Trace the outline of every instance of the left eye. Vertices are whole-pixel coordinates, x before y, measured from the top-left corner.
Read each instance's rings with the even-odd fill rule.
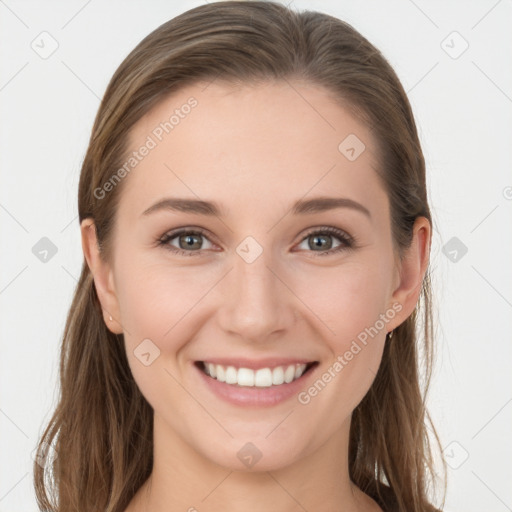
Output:
[[[324,231],[319,231],[308,234],[300,244],[307,244],[305,249],[315,249],[311,252],[319,252],[323,255],[332,253],[345,248],[351,247],[351,241],[344,233],[336,231],[332,233],[329,229]],[[333,245],[332,239],[338,239],[338,245],[334,246]]]

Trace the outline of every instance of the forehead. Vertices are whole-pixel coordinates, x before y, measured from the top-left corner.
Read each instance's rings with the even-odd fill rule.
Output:
[[[350,195],[353,199],[383,194],[375,170],[378,164],[375,154],[375,143],[369,129],[336,101],[331,94],[320,86],[290,81],[237,85],[215,81],[189,85],[165,98],[136,124],[130,133],[129,153],[137,152],[124,185],[120,207],[129,204],[131,212],[140,212],[157,199],[170,195],[210,199],[237,209],[237,214],[261,212],[277,204],[289,203],[287,197],[297,199],[307,195]]]

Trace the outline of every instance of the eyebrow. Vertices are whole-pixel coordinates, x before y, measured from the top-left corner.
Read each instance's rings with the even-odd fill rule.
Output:
[[[208,216],[222,217],[221,208],[214,202],[201,200],[181,198],[164,198],[151,206],[144,211],[141,215],[145,216],[158,211],[175,211]],[[299,200],[294,203],[291,209],[292,215],[302,215],[322,212],[339,208],[348,208],[353,209],[362,213],[369,218],[371,218],[370,211],[361,204],[349,198],[329,197],[318,197],[313,199],[303,200]]]

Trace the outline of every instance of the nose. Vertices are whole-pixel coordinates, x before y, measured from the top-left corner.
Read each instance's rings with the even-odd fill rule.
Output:
[[[220,327],[226,334],[235,335],[241,339],[254,343],[269,341],[269,338],[281,335],[292,326],[295,321],[295,315],[294,302],[298,300],[287,285],[284,273],[279,270],[280,266],[271,260],[269,251],[264,250],[256,260],[249,263],[237,254],[234,255],[233,267],[221,284],[220,292],[222,299],[217,315]]]

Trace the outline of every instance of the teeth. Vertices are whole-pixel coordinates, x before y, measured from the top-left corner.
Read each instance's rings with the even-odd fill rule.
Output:
[[[272,371],[268,368],[264,368],[256,371],[255,375],[255,379],[254,382],[256,387],[268,387],[272,385]]]
[[[229,384],[236,384],[237,382],[237,371],[233,366],[229,366],[226,370],[225,375],[225,382]]]
[[[217,365],[216,368],[216,376],[217,380],[221,382],[225,382],[226,380],[224,367]]]
[[[254,383],[255,377],[253,369],[241,368],[238,370],[237,377],[237,384],[241,386],[254,386]]]
[[[273,370],[272,375],[272,384],[275,385],[280,385],[284,383],[284,372],[283,367],[277,367]]]
[[[287,367],[285,372],[284,375],[284,379],[285,383],[289,383],[293,381],[295,376],[295,367],[292,365],[291,365]]]
[[[221,365],[209,363],[203,363],[203,368],[206,374],[216,379],[220,382],[224,382],[228,384],[250,387],[269,387],[291,382],[301,377],[306,369],[306,364],[294,364],[286,366],[280,366],[273,368],[263,368],[256,370],[245,368],[236,368],[232,366],[225,367]]]

